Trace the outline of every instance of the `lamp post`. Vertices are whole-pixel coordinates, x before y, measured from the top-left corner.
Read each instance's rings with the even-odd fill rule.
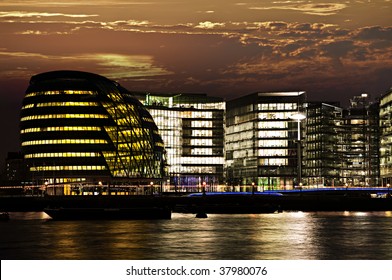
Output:
[[[151,180],[150,184],[151,188],[151,195],[153,195],[154,194],[153,187],[154,184]]]
[[[44,192],[46,195],[48,192],[48,181],[45,181],[44,184],[45,185]]]
[[[301,184],[302,178],[301,176],[302,172],[301,145],[301,121],[305,119],[306,117],[304,114],[298,111],[298,112],[290,116],[290,118],[296,121],[297,121],[297,183],[298,185]]]
[[[255,192],[255,184],[256,183],[252,182],[252,194],[256,193]]]
[[[98,184],[99,188],[98,186],[98,194],[102,194],[103,190],[103,185],[102,181],[99,181]]]
[[[203,181],[202,186],[202,192],[203,196],[206,195],[206,183],[207,182]]]

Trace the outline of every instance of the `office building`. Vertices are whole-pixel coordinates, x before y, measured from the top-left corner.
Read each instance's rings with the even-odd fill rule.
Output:
[[[344,111],[344,118],[342,146],[343,155],[342,162],[342,170],[341,175],[343,183],[348,186],[375,186],[379,185],[380,170],[379,165],[379,106],[378,102],[371,102],[368,94],[361,94],[363,95],[353,97],[350,101],[350,107]]]
[[[162,140],[151,116],[143,105],[129,92],[117,83],[95,74],[75,71],[54,71],[40,74],[32,77],[24,98],[21,111],[20,134],[22,153],[29,167],[33,181],[38,185],[45,185],[49,194],[75,194],[96,192],[95,187],[100,187],[99,193],[107,193],[110,187],[118,185],[130,185],[157,184],[165,177],[165,154]]]
[[[167,155],[168,162],[168,177],[165,183],[165,190],[180,191],[200,191],[202,187],[210,191],[217,190],[219,186],[224,185],[224,121],[225,103],[222,98],[209,96],[205,94],[177,93],[173,94],[147,93],[133,93],[146,107],[152,116],[159,129],[159,132],[162,137]]]
[[[392,183],[392,88],[382,96],[380,100],[379,117],[380,139],[380,171],[381,185],[390,187]]]
[[[308,102],[306,110],[307,114],[305,130],[303,165],[303,184],[310,187],[331,186],[338,186],[344,184],[341,180],[341,174],[343,155],[342,143],[344,131],[343,124],[343,110],[338,103]]]
[[[255,187],[260,190],[266,188],[277,189],[290,188],[300,185],[302,180],[301,176],[303,143],[303,125],[305,97],[305,91],[297,92],[277,92],[255,93],[229,101],[226,106],[226,161],[227,183],[231,187],[242,186]]]

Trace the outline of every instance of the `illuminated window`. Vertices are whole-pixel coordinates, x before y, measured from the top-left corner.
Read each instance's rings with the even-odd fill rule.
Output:
[[[212,146],[212,139],[191,139],[191,145],[198,146]]]
[[[22,134],[25,133],[44,132],[43,131],[49,132],[50,131],[100,131],[101,129],[100,127],[80,126],[63,126],[61,127],[42,127],[30,128],[22,130],[21,131]]]
[[[61,157],[59,158],[68,157],[100,157],[100,153],[90,152],[59,152],[55,153],[43,153],[27,154],[26,153],[25,158],[44,158]]]
[[[90,166],[92,165],[84,166],[61,166],[57,165],[55,166],[36,166],[30,167],[30,171],[34,172],[41,171],[72,171],[91,170],[105,170],[107,169],[106,166]]]
[[[40,115],[28,116],[21,118],[21,121],[35,120],[42,119],[50,119],[69,118],[91,118],[95,119],[97,118],[99,119],[108,118],[108,116],[103,114],[50,114],[46,115]]]
[[[258,137],[261,138],[287,138],[288,136],[288,132],[286,131],[274,130],[270,130],[264,131],[266,130],[260,130],[258,133]]]
[[[22,142],[22,146],[37,145],[42,145],[61,144],[107,144],[107,140],[101,139],[53,139],[51,140],[38,140],[28,141]]]
[[[212,137],[213,134],[211,133],[214,131],[210,130],[192,130],[192,136],[199,136],[208,137]]]
[[[73,90],[63,90],[61,91],[50,91],[32,92],[25,95],[25,98],[30,97],[38,96],[43,95],[52,95],[69,94],[74,94],[89,95],[93,95],[97,93],[95,91],[91,91]]]
[[[213,125],[212,121],[191,121],[191,127],[199,127],[203,128],[204,127],[212,127],[212,123]]]
[[[283,147],[287,146],[288,142],[287,140],[259,140],[258,142],[258,146],[261,147]]]
[[[268,128],[287,128],[288,126],[288,122],[286,121],[268,121],[264,122],[259,122],[258,124],[259,128],[263,129]]]
[[[288,154],[288,150],[286,149],[259,149],[258,155],[262,157],[281,156],[287,156]]]

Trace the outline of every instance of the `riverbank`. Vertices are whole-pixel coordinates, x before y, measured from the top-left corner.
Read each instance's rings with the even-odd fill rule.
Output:
[[[118,208],[141,207],[164,207],[179,213],[196,213],[200,212],[213,213],[258,213],[280,211],[392,211],[392,199],[389,192],[372,192],[361,190],[337,190],[333,191],[307,192],[306,191],[288,192],[234,193],[181,194],[177,193],[146,196],[0,196],[0,210],[9,212],[40,211],[48,207],[54,208],[58,207],[71,208]]]

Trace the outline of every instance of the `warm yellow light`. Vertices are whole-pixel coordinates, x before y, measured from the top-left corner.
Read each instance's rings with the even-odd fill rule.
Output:
[[[42,145],[61,144],[107,144],[107,140],[101,139],[54,139],[52,140],[38,140],[28,141],[22,142],[22,146],[37,145]]]
[[[89,166],[36,166],[30,167],[30,171],[34,172],[39,171],[61,171],[65,170],[72,171],[99,170],[106,170],[106,166],[93,166],[87,165]]]

